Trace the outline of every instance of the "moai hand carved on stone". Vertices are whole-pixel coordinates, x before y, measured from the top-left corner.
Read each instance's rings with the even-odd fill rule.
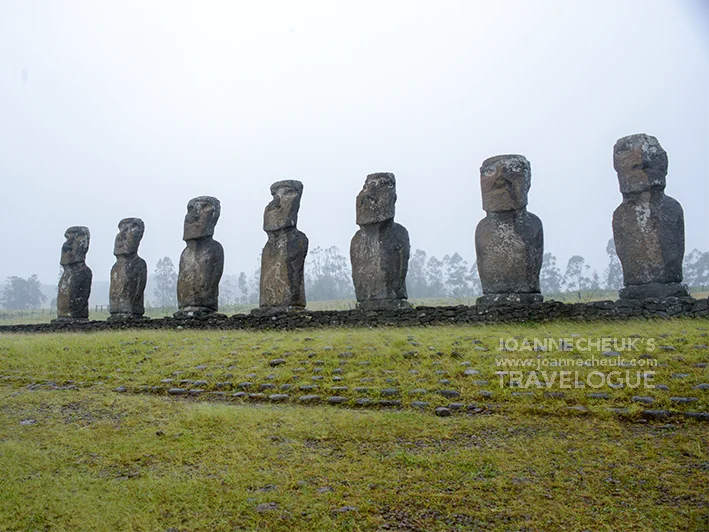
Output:
[[[285,180],[274,183],[270,189],[273,199],[265,208],[263,229],[268,234],[268,240],[262,252],[260,286],[260,308],[251,312],[255,314],[286,312],[292,310],[301,310],[305,308],[306,302],[304,279],[304,264],[308,249],[308,240],[305,234],[297,229],[297,220],[303,188],[302,182],[294,180]]]
[[[655,137],[643,133],[620,138],[614,146],[613,159],[623,197],[623,201],[613,214],[613,235],[618,256],[622,266],[625,286],[620,292],[620,299],[639,299],[689,296],[685,286],[681,284],[683,276],[682,267],[685,240],[683,211],[679,202],[664,193],[668,163],[667,154]]]
[[[67,229],[65,233],[66,240],[62,247],[60,263],[64,269],[58,285],[57,306],[58,321],[87,320],[89,315],[89,299],[91,291],[92,272],[85,262],[90,242],[90,232],[87,227],[79,226],[74,226]]]
[[[479,223],[476,229],[475,242],[478,270],[484,295],[477,300],[477,304],[488,305],[518,303],[530,304],[542,301],[539,279],[543,254],[543,228],[541,220],[526,209],[528,192],[531,185],[531,169],[528,160],[523,155],[500,155],[485,160],[480,170],[483,207],[487,214]]]
[[[189,201],[185,218],[183,239],[186,243],[186,247],[183,251],[180,258],[177,288],[178,310],[175,317],[189,317],[213,313],[218,310],[219,283],[223,272],[224,254],[221,244],[213,239],[214,230],[220,215],[220,203],[218,199],[210,196],[200,196]]]
[[[405,283],[410,253],[409,235],[404,227],[394,222],[396,195],[396,183],[394,173],[376,173],[367,176],[364,187],[357,197],[356,208],[356,221],[360,228],[351,240],[350,253],[352,269],[352,276],[359,308],[409,308]]]
[[[138,254],[138,249],[144,233],[144,222],[138,218],[125,218],[118,223],[119,232],[115,239],[114,254],[117,260],[111,270],[109,307],[110,313],[110,319],[119,320],[124,319],[141,318],[144,313],[144,292],[147,280],[147,264]]]

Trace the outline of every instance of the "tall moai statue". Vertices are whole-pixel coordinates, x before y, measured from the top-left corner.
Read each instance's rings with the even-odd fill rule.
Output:
[[[410,308],[407,298],[406,278],[410,253],[410,245],[408,231],[401,225],[394,222],[396,195],[396,181],[393,173],[375,173],[367,176],[363,189],[356,198],[356,223],[361,227],[351,240],[350,253],[353,280],[358,307],[365,309]]]
[[[57,321],[87,320],[89,315],[89,299],[91,291],[92,277],[92,272],[85,262],[90,242],[90,232],[87,227],[79,226],[74,226],[66,229],[65,236],[66,240],[62,247],[60,263],[63,268],[63,272],[58,285],[57,306]]]
[[[147,264],[138,254],[138,249],[144,233],[144,222],[138,218],[125,218],[118,223],[119,232],[115,238],[114,253],[116,261],[111,270],[109,302],[110,319],[114,320],[133,319],[141,318],[144,313],[144,292],[147,280]]]
[[[664,194],[668,164],[667,154],[655,137],[644,134],[636,134],[621,138],[615,144],[613,154],[614,167],[617,173],[623,201],[613,214],[613,235],[618,256],[622,266],[625,287],[620,290],[620,299],[639,299],[690,296],[682,283],[683,276],[682,267],[685,242],[683,209],[678,201]]]
[[[529,161],[523,155],[499,155],[485,160],[480,169],[483,208],[487,216],[476,225],[475,244],[478,270],[484,295],[476,300],[478,305],[516,304],[528,304],[542,302],[539,279],[543,255],[543,228],[541,220],[535,215],[527,211],[528,194],[531,184],[531,169]]]
[[[296,228],[303,188],[303,184],[296,180],[283,180],[273,184],[269,189],[274,199],[265,207],[263,228],[268,236],[268,240],[262,251],[260,286],[260,308],[251,312],[255,314],[284,312],[304,309],[306,304],[304,280],[304,264],[308,249],[308,237]]]
[[[186,247],[183,251],[180,258],[177,288],[178,310],[175,317],[189,317],[215,313],[218,309],[219,283],[223,272],[224,254],[221,244],[213,239],[214,230],[220,215],[220,203],[218,199],[210,196],[200,196],[190,200],[187,207],[187,213],[185,217],[183,239],[186,243]]]

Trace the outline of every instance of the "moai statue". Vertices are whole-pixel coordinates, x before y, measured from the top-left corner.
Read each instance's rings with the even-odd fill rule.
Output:
[[[408,302],[405,280],[407,275],[410,247],[408,232],[403,226],[394,222],[396,195],[396,181],[393,173],[375,173],[367,176],[363,189],[356,198],[356,223],[361,227],[351,240],[350,253],[354,286],[359,308],[366,309],[399,308],[411,308]]]
[[[147,264],[137,253],[144,231],[144,222],[138,218],[125,218],[118,223],[119,232],[115,239],[114,254],[117,259],[111,270],[109,307],[111,320],[138,319],[142,318],[144,313],[144,292],[147,280]]]
[[[668,163],[667,154],[655,137],[644,134],[636,134],[619,139],[614,146],[614,167],[617,173],[623,200],[613,215],[613,235],[618,256],[622,266],[625,288],[620,290],[620,299],[639,299],[690,296],[681,282],[683,277],[682,267],[685,243],[683,210],[679,202],[664,193]]]
[[[523,155],[499,155],[485,160],[480,169],[483,207],[487,216],[477,224],[475,236],[477,265],[484,295],[476,300],[478,305],[527,304],[542,302],[539,279],[543,254],[543,228],[541,220],[535,215],[527,211],[528,193],[531,183],[531,170],[529,161]]]
[[[65,233],[66,240],[62,247],[60,263],[64,269],[58,285],[57,306],[57,321],[68,321],[87,320],[89,315],[89,299],[91,291],[92,271],[85,263],[90,241],[90,232],[87,227],[79,226],[74,226],[67,229]]]
[[[308,249],[308,240],[305,234],[297,229],[297,220],[303,188],[302,182],[294,180],[285,180],[274,183],[269,189],[274,199],[265,207],[263,228],[269,237],[262,253],[260,285],[260,308],[251,312],[255,314],[287,312],[293,310],[304,310],[306,303],[304,280],[304,264]]]
[[[180,257],[177,289],[178,311],[174,316],[182,318],[215,313],[218,309],[219,283],[223,272],[224,254],[221,244],[213,239],[214,230],[220,215],[220,202],[216,197],[200,196],[189,201],[185,218],[183,238],[187,244]]]

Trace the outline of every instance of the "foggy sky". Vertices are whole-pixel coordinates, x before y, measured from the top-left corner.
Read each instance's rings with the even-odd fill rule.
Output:
[[[682,203],[685,213],[687,251],[709,248],[707,152],[709,148],[709,26],[705,4],[687,1],[515,2],[365,2],[97,2],[61,1],[0,3],[0,220],[3,230],[0,276],[38,274],[44,283],[56,283],[64,230],[71,225],[87,225],[93,234],[87,261],[97,281],[108,280],[118,220],[132,215],[144,219],[147,228],[140,252],[152,272],[159,257],[170,256],[176,264],[182,249],[182,222],[190,197],[214,194],[223,204],[215,236],[225,248],[225,273],[251,272],[266,238],[261,221],[272,181],[297,178],[305,183],[299,223],[313,247],[337,245],[346,256],[355,230],[355,198],[369,172],[388,171],[397,174],[397,221],[409,229],[412,247],[440,256],[457,251],[474,263],[474,228],[482,216],[478,168],[486,157],[517,152],[530,159],[533,179],[528,208],[544,221],[545,250],[555,253],[562,269],[571,255],[582,254],[602,275],[613,211],[622,200],[612,162],[612,146],[619,137],[642,132],[656,136],[670,156],[667,193]]]

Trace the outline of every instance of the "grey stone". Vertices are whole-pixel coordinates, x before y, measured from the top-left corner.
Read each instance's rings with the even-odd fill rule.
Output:
[[[395,388],[384,388],[386,389],[382,389],[380,393],[382,397],[386,397],[397,396],[400,394],[399,390]]]
[[[367,176],[364,187],[357,197],[356,210],[357,225],[361,226],[351,241],[350,252],[352,276],[359,308],[366,309],[391,308],[410,308],[405,282],[410,252],[410,246],[408,232],[403,226],[394,222],[396,195],[396,183],[394,175],[390,173],[375,173]]]
[[[602,392],[598,392],[596,393],[590,393],[589,392],[588,397],[592,399],[610,399],[611,395],[608,393]]]
[[[167,392],[171,395],[182,395],[187,393],[187,390],[183,388],[170,388]]]
[[[475,242],[478,270],[484,295],[476,302],[480,305],[499,305],[539,303],[543,299],[540,293],[539,277],[543,254],[543,229],[541,219],[526,210],[527,194],[531,184],[531,171],[529,162],[522,155],[500,155],[485,160],[480,170],[483,207],[487,215],[476,227]]]
[[[333,404],[333,405],[346,403],[350,400],[346,397],[342,396],[332,396],[327,399],[327,400],[329,404]]]
[[[278,509],[278,503],[274,502],[265,502],[267,503],[262,503],[258,504],[255,508],[255,511],[259,513],[265,513],[263,512],[273,511]]]
[[[88,251],[90,242],[90,232],[88,227],[78,226],[67,228],[65,235],[66,240],[62,247],[60,264],[64,269],[58,285],[57,306],[57,321],[87,320],[89,315],[89,299],[91,291],[92,272],[85,262],[86,255]]]
[[[119,393],[123,393],[127,391],[127,388],[124,386],[120,386],[116,388],[115,387],[114,391]]]
[[[273,394],[269,396],[269,400],[273,402],[281,402],[286,401],[291,397],[287,394]]]
[[[699,399],[692,397],[670,397],[669,400],[674,403],[683,404],[691,403],[699,401],[697,400]]]
[[[274,384],[266,383],[262,383],[264,384],[260,384],[259,389],[258,387],[259,391],[261,391],[270,390],[275,388],[275,386]]]
[[[144,312],[144,292],[147,281],[147,264],[138,254],[139,245],[144,233],[144,222],[138,218],[125,218],[118,223],[119,232],[115,239],[114,250],[116,261],[111,270],[110,278],[109,307],[111,319],[130,319],[143,317]]]
[[[632,399],[633,402],[643,403],[646,404],[650,404],[654,403],[655,399],[653,397],[647,396],[633,396]]]
[[[220,243],[213,239],[214,230],[220,215],[221,206],[217,198],[206,196],[200,196],[189,201],[184,222],[183,239],[186,243],[186,248],[181,253],[177,286],[178,310],[175,317],[187,317],[215,313],[218,309],[219,283],[223,272],[224,260],[224,252]]]
[[[304,309],[306,304],[304,277],[304,265],[309,243],[306,235],[296,228],[303,187],[301,181],[285,180],[274,183],[270,188],[273,199],[265,208],[263,229],[268,234],[268,240],[262,251],[260,286],[260,308],[253,311],[254,314],[277,313]]]
[[[709,383],[702,383],[693,387],[693,389],[695,389],[703,391],[709,391]]]
[[[302,403],[316,403],[321,401],[321,397],[318,395],[306,395],[299,397],[298,401]]]
[[[360,406],[368,406],[372,404],[373,403],[372,399],[366,398],[356,398],[354,401],[355,405]]]
[[[455,390],[450,390],[444,389],[442,390],[437,390],[439,394],[446,398],[452,399],[453,398],[457,398],[461,397],[459,392]]]
[[[682,263],[684,255],[685,238],[683,210],[678,201],[664,194],[668,164],[667,154],[656,138],[645,134],[637,134],[621,138],[615,144],[613,154],[614,167],[617,173],[623,200],[613,215],[613,232],[616,249],[623,270],[624,287],[620,292],[620,299],[635,299],[685,297],[689,295],[682,283]]]
[[[435,409],[435,413],[437,416],[444,417],[450,416],[452,412],[449,408],[443,407],[438,407]]]
[[[286,363],[286,360],[281,358],[282,359],[274,359],[268,362],[271,367],[274,367],[282,365]]]
[[[410,404],[411,407],[420,408],[425,408],[429,406],[429,404],[428,402],[420,401],[412,401]]]

